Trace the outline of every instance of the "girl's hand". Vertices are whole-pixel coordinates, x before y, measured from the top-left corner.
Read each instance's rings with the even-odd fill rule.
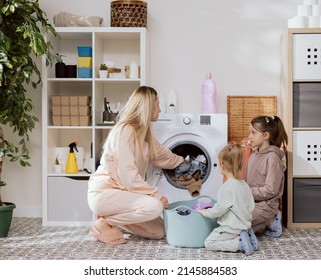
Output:
[[[160,201],[162,204],[165,210],[166,209],[169,207],[169,203],[167,198],[163,196],[162,196],[160,200]]]
[[[198,211],[203,215],[204,216],[205,216],[206,210],[207,209],[202,209]]]

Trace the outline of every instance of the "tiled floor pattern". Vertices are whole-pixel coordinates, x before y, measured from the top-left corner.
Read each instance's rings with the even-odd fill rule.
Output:
[[[41,218],[14,218],[11,227],[8,237],[4,238],[0,238],[0,260],[47,260],[51,259],[62,260],[102,260],[106,259],[117,260],[137,260],[141,259],[148,260],[235,260],[250,259],[263,260],[267,259],[278,260],[294,260],[298,259],[306,260],[313,259],[321,260],[321,229],[284,229],[282,236],[279,238],[274,238],[263,236],[258,236],[260,243],[260,250],[248,257],[241,253],[213,252],[209,251],[204,248],[185,248],[175,247],[167,244],[166,239],[160,240],[151,240],[143,239],[133,235],[130,236],[126,244],[116,245],[108,245],[94,240],[89,234],[89,227],[43,227],[41,223]]]

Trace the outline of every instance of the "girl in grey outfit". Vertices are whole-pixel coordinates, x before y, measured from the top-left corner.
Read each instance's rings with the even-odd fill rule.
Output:
[[[231,144],[222,149],[219,154],[220,172],[228,178],[225,183],[219,188],[216,204],[211,208],[200,210],[201,214],[210,218],[217,218],[219,227],[215,228],[205,241],[204,245],[207,249],[217,251],[228,251],[233,252],[242,251],[247,255],[251,255],[254,250],[258,250],[259,244],[251,227],[252,214],[255,204],[251,191],[248,185],[245,181],[238,178],[238,175],[242,167],[242,147],[238,144]]]

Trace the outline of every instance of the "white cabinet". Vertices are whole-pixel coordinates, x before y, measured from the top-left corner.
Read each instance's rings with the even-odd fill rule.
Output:
[[[289,137],[288,153],[287,190],[288,220],[287,225],[290,227],[308,228],[313,227],[321,227],[321,113],[320,107],[321,101],[321,29],[317,28],[307,29],[289,29],[287,35],[287,61],[284,73],[284,83],[286,90],[283,111]]]
[[[55,78],[55,67],[46,67],[44,58],[42,65],[42,78],[43,82],[42,97],[42,118],[43,190],[43,225],[76,225],[87,224],[93,219],[87,204],[86,187],[90,174],[81,169],[77,174],[55,173],[54,168],[55,159],[61,148],[67,148],[70,143],[77,141],[82,153],[81,166],[90,171],[94,171],[96,164],[100,158],[102,145],[112,126],[103,124],[102,119],[104,108],[104,99],[106,98],[112,110],[119,102],[121,109],[134,89],[141,85],[148,84],[147,76],[148,70],[148,33],[146,28],[74,27],[56,28],[60,38],[52,37],[48,38],[53,46],[55,52],[64,55],[63,60],[66,65],[78,65],[78,46],[88,46],[92,48],[92,78]],[[89,97],[90,103],[84,112],[89,115],[88,122],[77,122],[77,112],[70,123],[57,123],[53,121],[53,107],[52,96],[69,97],[74,100],[80,97]],[[107,61],[113,62],[116,68],[121,69],[122,73],[121,77],[103,79],[99,78],[99,66]],[[138,79],[125,78],[125,67],[132,63],[136,62],[139,67],[139,75]],[[57,111],[74,111],[67,105]]]

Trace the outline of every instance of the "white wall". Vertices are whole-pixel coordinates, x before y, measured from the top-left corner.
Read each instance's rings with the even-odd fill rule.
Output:
[[[148,28],[150,35],[150,83],[165,99],[171,86],[176,90],[178,99],[178,112],[185,112],[196,113],[200,112],[201,102],[200,87],[207,71],[211,71],[217,86],[217,94],[218,112],[226,112],[226,95],[276,95],[280,97],[281,85],[280,77],[281,63],[281,36],[287,29],[287,20],[297,14],[297,5],[302,4],[304,0],[168,0],[148,0]],[[32,135],[31,152],[33,168],[23,168],[18,165],[6,164],[3,178],[10,186],[3,189],[3,197],[8,201],[14,201],[17,206],[14,216],[41,216],[41,124],[37,124],[36,130]],[[62,11],[78,15],[99,16],[104,18],[103,26],[110,26],[110,0],[68,0],[40,0],[40,5],[47,15],[52,24],[54,15]],[[35,102],[37,115],[41,117],[41,96],[40,89],[32,95]]]

